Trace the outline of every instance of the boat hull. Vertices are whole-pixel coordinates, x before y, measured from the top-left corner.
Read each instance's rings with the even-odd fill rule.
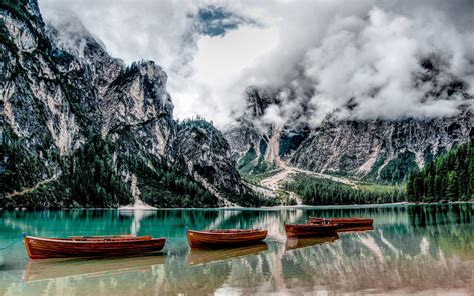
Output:
[[[308,223],[316,224],[327,223],[332,224],[330,223],[338,224],[341,229],[344,228],[362,226],[369,226],[373,225],[373,219],[365,218],[357,218],[359,217],[351,218],[321,218],[311,217],[308,219]]]
[[[364,232],[374,230],[374,227],[371,225],[367,225],[363,226],[350,226],[340,227],[337,232],[340,233],[359,232]]]
[[[205,231],[198,231],[188,230],[187,233],[189,244],[191,248],[205,248],[228,247],[247,245],[254,244],[260,242],[266,238],[267,234],[267,230],[227,230]]]
[[[337,231],[339,226],[336,224],[285,224],[285,230],[287,237],[302,237],[323,236],[337,236]]]
[[[126,256],[151,253],[161,251],[165,244],[165,238],[138,237],[136,238],[85,239],[69,239],[43,238],[27,236],[24,239],[26,249],[29,256],[32,259],[62,258],[71,257],[99,257],[122,256]]]

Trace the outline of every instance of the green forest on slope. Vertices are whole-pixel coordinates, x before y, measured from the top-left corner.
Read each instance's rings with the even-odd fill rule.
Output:
[[[433,201],[448,200],[450,201],[474,199],[474,137],[471,137],[469,142],[454,148],[440,156],[434,161],[428,164],[421,170],[416,170],[412,172],[408,178],[406,187],[407,195],[409,201]]]
[[[59,159],[62,173],[57,178],[39,186],[32,191],[17,196],[0,198],[0,207],[13,208],[17,207],[38,208],[116,207],[133,203],[133,199],[129,182],[124,182],[118,174],[117,169],[123,167],[136,173],[138,180],[138,186],[141,192],[141,198],[146,202],[155,207],[214,207],[219,206],[218,199],[200,184],[175,167],[171,167],[150,156],[147,164],[141,159],[132,155],[120,163],[114,163],[114,155],[119,149],[118,144],[108,139],[103,139],[97,134],[90,132],[86,142],[73,154]],[[26,187],[12,188],[8,186],[21,176],[31,176],[30,171],[34,172],[37,165],[34,158],[28,157],[24,149],[12,141],[12,146],[6,145],[5,149],[10,149],[10,157],[15,166],[11,172],[8,168],[0,177],[0,188],[2,192],[9,192],[20,191]],[[22,165],[24,161],[28,161],[29,165]]]
[[[285,183],[284,189],[295,193],[302,197],[304,204],[311,205],[332,205],[367,204],[400,202],[406,200],[405,192],[403,187],[399,186],[380,185],[378,186],[366,184],[362,184],[355,187],[326,179],[312,177],[299,173],[290,181]]]

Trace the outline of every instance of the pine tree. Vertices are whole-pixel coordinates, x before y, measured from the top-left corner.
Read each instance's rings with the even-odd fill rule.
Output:
[[[421,173],[417,171],[416,170],[413,183],[414,189],[414,196],[416,200],[420,200],[418,199],[424,196],[423,187],[423,178]]]
[[[468,188],[467,189],[466,194],[469,198],[474,199],[474,150],[473,145],[471,145],[468,154],[468,171],[466,181],[467,179],[467,184],[464,185]]]
[[[459,198],[458,181],[458,176],[456,171],[450,171],[448,175],[448,179],[446,193],[446,197],[450,200],[456,200]]]
[[[417,171],[413,171],[409,176],[408,178],[407,185],[407,195],[409,200],[415,200],[415,192],[414,183],[416,172]]]

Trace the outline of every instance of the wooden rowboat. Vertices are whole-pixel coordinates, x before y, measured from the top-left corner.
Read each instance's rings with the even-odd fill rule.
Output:
[[[348,218],[325,218],[309,217],[308,222],[308,223],[319,224],[333,223],[338,224],[342,228],[358,226],[369,226],[373,224],[373,219],[365,218],[354,217]]]
[[[333,236],[337,235],[337,230],[339,226],[338,224],[314,224],[285,224],[285,230],[287,237],[299,237],[320,236]]]
[[[196,248],[229,247],[247,245],[254,244],[261,241],[265,239],[267,235],[267,230],[250,230],[228,229],[223,230],[209,230],[201,231],[187,230],[187,235],[189,243],[191,248]]]
[[[26,249],[30,259],[62,258],[69,257],[98,257],[121,256],[126,256],[156,252],[161,250],[164,246],[165,242],[165,238],[153,238],[150,236],[143,236],[139,237],[131,236],[116,236],[88,237],[84,236],[80,237],[62,238],[45,238],[25,236],[24,239]]]

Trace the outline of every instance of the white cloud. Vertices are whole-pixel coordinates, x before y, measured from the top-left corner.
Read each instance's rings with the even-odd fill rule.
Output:
[[[472,67],[460,67],[458,59],[465,60],[464,65],[469,65],[464,54],[466,49],[459,41],[467,37],[458,32],[440,15],[430,19],[412,19],[374,7],[370,10],[368,19],[355,20],[351,17],[335,21],[330,27],[330,33],[323,38],[320,46],[308,51],[304,62],[305,74],[313,80],[317,94],[311,99],[316,112],[310,122],[319,123],[327,113],[332,111],[327,108],[343,107],[352,96],[358,105],[351,115],[356,118],[398,118],[406,116],[429,116],[452,115],[461,102],[449,98],[437,97],[427,103],[422,103],[425,93],[432,88],[431,81],[424,81],[415,87],[414,74],[425,71],[420,64],[420,59],[434,55],[442,59],[443,71],[456,74],[463,78],[473,74]],[[448,38],[454,41],[451,45],[439,37],[445,31],[449,32]],[[328,105],[326,100],[331,100],[332,104]]]
[[[257,63],[259,59],[276,46],[278,37],[272,29],[248,26],[244,26],[221,37],[202,36],[197,43],[197,50],[191,64],[194,72],[190,79],[176,79],[174,83],[170,76],[170,88],[173,93],[176,110],[175,114],[179,118],[200,114],[212,119],[217,125],[222,126],[228,122],[233,113],[242,111],[246,105],[243,95],[243,90],[251,83],[246,78],[241,76],[245,69]]]
[[[284,124],[290,121],[297,123],[303,121],[316,125],[330,112],[340,109],[338,116],[364,118],[370,117],[439,116],[452,114],[460,102],[442,99],[436,101],[421,97],[434,86],[431,81],[425,81],[414,87],[413,73],[424,71],[418,62],[425,57],[434,57],[442,71],[460,78],[468,83],[468,92],[473,93],[474,77],[474,2],[467,0],[441,1],[366,0],[354,1],[261,1],[247,0],[237,1],[115,0],[82,0],[76,1],[40,0],[41,9],[46,18],[51,18],[58,10],[74,12],[92,33],[103,41],[112,55],[124,59],[127,63],[141,59],[151,59],[162,65],[169,75],[168,86],[176,106],[175,114],[181,118],[198,114],[212,120],[221,127],[238,116],[246,104],[242,94],[248,85],[265,85],[277,88],[284,86],[279,98],[282,104],[270,108],[263,120],[267,123]],[[244,25],[222,37],[203,36],[196,31],[193,17],[200,8],[209,5],[221,7],[242,17],[256,21],[259,26]],[[343,109],[353,96],[354,110]],[[453,77],[446,75],[439,78],[446,82]]]

